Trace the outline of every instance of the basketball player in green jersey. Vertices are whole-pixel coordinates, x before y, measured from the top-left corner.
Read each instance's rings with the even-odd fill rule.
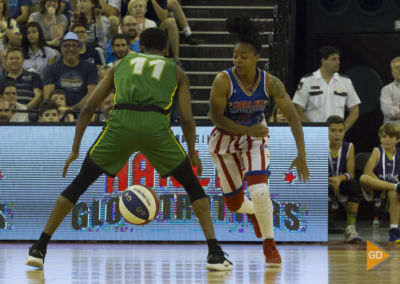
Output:
[[[116,175],[134,152],[139,151],[145,155],[162,177],[172,176],[183,185],[190,198],[194,212],[198,219],[208,243],[209,251],[206,268],[210,270],[232,270],[233,265],[225,256],[215,237],[208,199],[192,170],[190,162],[197,167],[201,176],[201,162],[195,154],[195,124],[191,110],[191,103],[188,78],[173,60],[163,57],[166,52],[167,38],[164,32],[157,28],[146,29],[141,35],[140,40],[142,53],[129,54],[119,61],[110,69],[85,103],[76,126],[75,136],[71,153],[65,163],[63,177],[65,177],[70,163],[78,158],[81,140],[94,112],[114,87],[116,91],[114,99],[115,104],[114,109],[110,111],[109,118],[105,127],[99,137],[88,152],[79,173],[71,184],[61,193],[39,240],[33,244],[29,251],[26,264],[42,268],[48,242],[55,231],[64,218],[74,206],[78,199],[97,178],[104,173],[112,177]],[[188,145],[188,157],[171,131],[169,125],[169,112],[176,95],[177,102],[181,117],[181,126]]]

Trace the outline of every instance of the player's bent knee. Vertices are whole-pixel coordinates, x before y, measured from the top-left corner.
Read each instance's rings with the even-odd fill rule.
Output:
[[[272,202],[270,197],[268,187],[266,183],[257,183],[259,184],[254,184],[248,187],[248,190],[252,199],[252,201],[256,204],[265,204],[268,206],[272,206]]]
[[[224,199],[227,206],[230,212],[234,212],[238,211],[241,207],[244,201],[244,194],[242,189],[239,193],[231,196],[224,196]]]
[[[367,181],[369,177],[369,176],[364,174],[360,176],[359,180],[361,185],[364,186],[368,186]]]
[[[69,200],[75,205],[79,198],[87,189],[103,172],[99,167],[95,165],[88,155],[87,155],[83,163],[80,171],[73,181],[61,194],[61,195]]]
[[[188,158],[186,158],[171,174],[185,189],[189,196],[191,203],[199,199],[209,197],[205,193],[203,189],[198,180],[194,174],[192,169]]]

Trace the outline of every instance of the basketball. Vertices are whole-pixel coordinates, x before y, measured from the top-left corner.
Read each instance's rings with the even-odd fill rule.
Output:
[[[155,219],[158,213],[159,207],[159,200],[154,190],[146,186],[142,185],[132,185],[125,190],[120,197],[119,204],[119,209],[121,214],[127,222],[136,225],[144,225],[150,222]]]

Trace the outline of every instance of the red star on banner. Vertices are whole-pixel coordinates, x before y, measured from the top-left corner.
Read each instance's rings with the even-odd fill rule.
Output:
[[[0,169],[0,180],[1,180],[5,177],[2,173]]]
[[[287,172],[289,173],[284,173],[285,176],[283,180],[286,182],[291,184],[296,178],[296,176],[291,172]]]

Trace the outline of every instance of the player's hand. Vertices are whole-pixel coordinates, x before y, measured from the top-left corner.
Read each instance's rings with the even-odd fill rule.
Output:
[[[305,157],[299,156],[297,156],[293,161],[290,166],[289,171],[296,167],[298,175],[299,181],[307,182],[309,180],[309,176],[310,174],[307,165]]]
[[[191,162],[191,164],[195,167],[197,167],[197,176],[201,176],[202,174],[202,167],[201,160],[195,155],[197,154],[189,154],[189,158]]]
[[[72,150],[69,156],[66,161],[64,166],[62,178],[63,177],[64,179],[66,175],[70,164],[71,163],[76,160],[79,156],[79,151],[76,151]]]
[[[329,187],[331,187],[334,191],[337,196],[339,192],[340,182],[341,184],[339,176],[334,176],[336,177],[329,177],[328,182]]]
[[[246,133],[248,136],[257,137],[266,137],[269,133],[269,131],[268,127],[262,124],[257,124],[248,127]]]

